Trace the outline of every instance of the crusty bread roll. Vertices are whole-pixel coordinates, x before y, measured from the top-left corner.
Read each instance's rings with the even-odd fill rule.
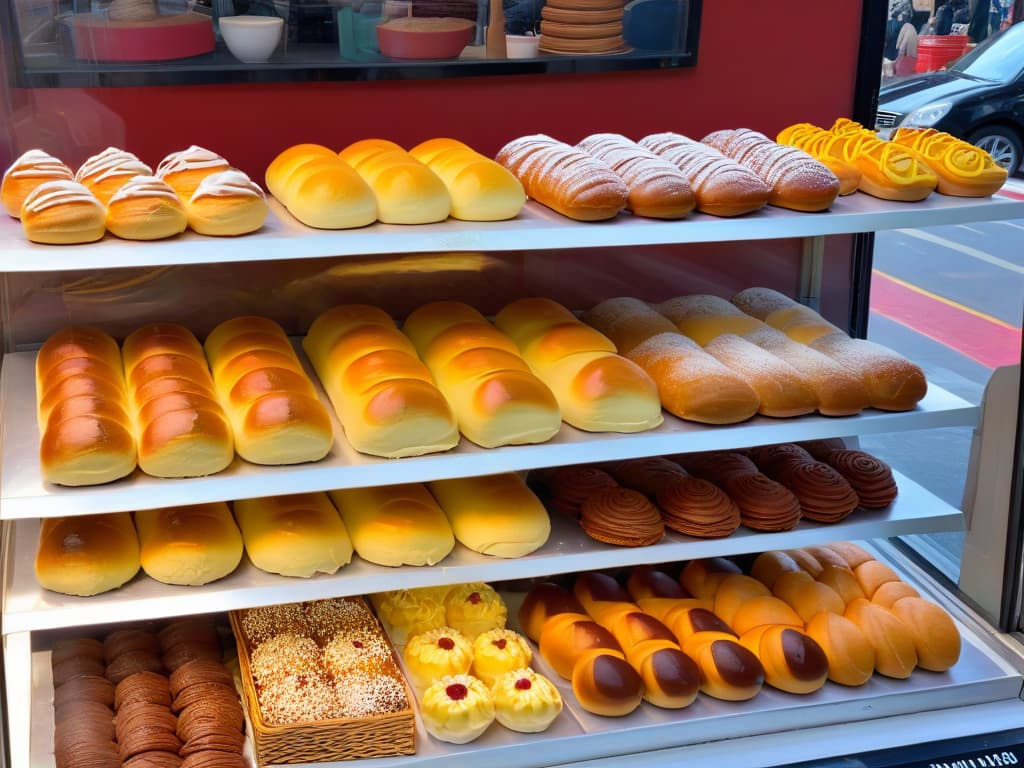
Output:
[[[550,532],[550,519],[544,506],[517,473],[503,473],[497,475],[441,480],[429,483],[428,488],[440,505],[448,519],[457,540],[471,550],[493,556],[509,558],[521,557],[538,549],[547,542]]]
[[[357,172],[374,193],[377,203],[377,217],[382,223],[399,224],[419,224],[443,221],[449,216],[451,209],[451,198],[443,181],[425,165],[391,142],[370,139],[355,142],[341,151],[338,156]]]
[[[418,483],[331,491],[330,496],[338,510],[351,538],[353,548],[360,557],[370,562],[387,566],[416,565],[433,565],[443,560],[454,549],[455,539],[446,516],[424,485]]]
[[[130,334],[124,341],[122,353],[129,400],[138,450],[139,467],[148,474],[159,477],[194,477],[214,474],[226,468],[234,458],[234,444],[231,426],[220,404],[199,342],[185,327],[173,324],[150,324]]]
[[[795,147],[778,144],[761,133],[747,129],[714,131],[702,140],[753,171],[771,189],[768,204],[800,211],[825,211],[839,194],[840,186],[838,178],[826,166],[804,151]]]
[[[695,195],[696,207],[701,212],[725,217],[745,214],[762,208],[768,200],[770,191],[766,185],[755,173],[712,147],[675,133],[664,133],[647,136],[638,143],[678,167],[688,180]]]
[[[853,571],[866,597],[872,598],[877,590],[883,585],[890,582],[901,582],[900,577],[891,567],[880,561],[872,559],[864,562],[857,566]]]
[[[629,192],[626,208],[635,215],[660,219],[682,219],[694,209],[696,200],[687,178],[676,166],[645,148],[618,134],[593,134],[577,144],[577,148],[608,165],[627,185]]]
[[[292,464],[323,459],[334,441],[331,420],[282,328],[272,320],[258,317],[239,317],[221,323],[207,337],[204,347],[213,375],[218,398],[232,425],[237,453],[245,460],[258,464]]]
[[[929,671],[944,672],[956,664],[961,653],[961,639],[960,634],[953,620],[948,613],[939,606],[918,597],[909,596],[897,599],[890,610],[908,627],[917,652],[918,666]]]
[[[347,530],[338,513],[325,493],[302,494],[234,501],[234,513],[243,538],[246,552],[253,565],[266,572],[296,577],[308,578],[318,573],[333,573],[351,561],[353,549]]]
[[[773,590],[776,582],[781,576],[787,573],[802,573],[800,566],[790,555],[780,550],[771,550],[760,553],[755,559],[750,568],[750,575],[765,585],[768,589]]]
[[[377,220],[377,201],[373,192],[359,174],[327,147],[313,144],[299,144],[282,151],[269,165],[265,174],[267,188],[288,210],[294,217],[307,226],[325,229],[345,229],[365,226]]]
[[[113,195],[135,176],[152,176],[153,170],[132,153],[111,146],[101,152],[88,158],[78,169],[74,179],[88,188],[102,204],[107,205]]]
[[[451,199],[451,216],[456,219],[472,221],[495,221],[515,218],[526,201],[526,194],[519,180],[500,164],[476,152],[466,145],[452,139],[439,138],[425,141],[408,151],[411,156],[424,164],[444,182]]]
[[[741,336],[761,328],[764,324],[755,318],[743,312],[726,299],[705,293],[675,297],[652,307],[666,317],[684,334],[703,347],[722,334],[732,334]]]
[[[232,169],[207,175],[201,181],[185,204],[189,227],[200,234],[215,236],[236,236],[253,232],[261,228],[266,218],[268,211],[263,190],[243,172]]]
[[[543,134],[537,134],[518,138],[507,144],[499,151],[496,160],[511,171],[521,182],[529,197],[565,216],[580,221],[594,221],[614,218],[626,205],[629,195],[629,189],[616,173],[604,163],[579,150]]]
[[[786,418],[811,413],[817,409],[818,401],[813,389],[802,373],[771,353],[740,337],[732,334],[722,334],[707,343],[703,349],[738,376],[743,376],[756,393],[759,401],[758,412],[766,416]]]
[[[170,185],[184,202],[189,200],[203,179],[212,174],[230,170],[230,165],[226,159],[214,152],[196,145],[192,145],[186,149],[169,154],[157,166],[156,175]]]
[[[884,608],[891,609],[896,602],[905,597],[920,597],[919,593],[913,586],[902,581],[891,581],[880,584],[870,597],[871,602]]]
[[[60,160],[39,149],[34,149],[26,152],[16,159],[3,175],[0,185],[0,198],[9,216],[18,220],[25,199],[37,186],[48,181],[60,180],[73,181],[74,175],[71,169]]]
[[[862,631],[875,652],[875,670],[880,674],[893,678],[904,679],[910,676],[918,662],[918,658],[914,636],[911,629],[894,613],[863,599],[857,599],[849,604],[844,615],[854,623]]]
[[[136,445],[126,392],[120,353],[115,341],[104,332],[91,328],[71,327],[59,331],[48,338],[39,351],[36,360],[36,388],[40,437],[40,462],[43,478],[48,482],[73,486],[101,484],[115,480],[131,473],[136,467]]]
[[[530,371],[513,342],[468,305],[452,302],[435,302],[415,310],[405,321],[402,330],[410,339],[453,410],[461,432],[466,438],[483,447],[546,442],[558,432],[561,422],[558,403],[548,387]]]
[[[741,634],[739,642],[756,655],[764,668],[765,682],[773,687],[788,693],[806,695],[822,688],[828,676],[829,665],[826,653],[814,639],[797,628],[777,625],[762,625]]]
[[[233,572],[240,562],[243,551],[242,537],[226,503],[214,503],[140,511],[134,517],[140,545],[140,556],[142,568],[150,577],[167,584],[186,585],[202,585],[219,579]]]
[[[303,341],[303,348],[310,359],[333,405],[351,445],[360,452],[390,458],[412,456],[450,449],[457,444],[459,437],[454,415],[425,365],[419,360],[411,343],[397,328],[392,318],[380,309],[364,305],[342,305],[326,311],[315,320]]]
[[[858,598],[867,598],[857,578],[849,568],[830,566],[825,566],[817,577],[817,580],[833,589],[843,600],[847,604]]]
[[[644,686],[642,678],[618,652],[601,649],[594,649],[583,654],[573,668],[571,677],[573,692],[580,706],[588,712],[607,717],[624,716],[634,711],[642,701]]]
[[[810,344],[811,348],[826,355],[860,375],[867,389],[872,408],[889,411],[911,411],[927,393],[927,380],[921,368],[897,353],[879,344],[863,339],[852,339],[844,333],[836,333],[816,338]]]
[[[84,186],[74,181],[59,179],[40,183],[24,199],[19,214],[25,236],[29,241],[46,244],[77,244],[93,242],[102,238],[105,232],[106,210],[100,201]]]
[[[930,128],[899,127],[891,137],[891,141],[916,151],[938,177],[937,190],[940,194],[969,197],[984,197],[996,193],[1006,181],[1008,173],[1006,169],[998,165],[987,151],[945,132]]]
[[[139,541],[129,513],[106,514],[43,519],[40,524],[40,540],[35,562],[36,578],[42,588],[68,595],[90,596],[114,589],[131,580],[139,570]]]
[[[529,367],[555,394],[565,423],[586,431],[638,432],[657,427],[663,420],[657,387],[647,374],[634,363],[615,354],[615,344],[595,330],[579,321],[568,309],[548,299],[533,298],[519,300],[505,306],[496,316],[495,325],[513,339]]]
[[[822,649],[828,661],[828,677],[831,681],[848,686],[858,686],[867,682],[873,674],[875,665],[875,649],[866,636],[854,622],[842,615],[824,611],[814,616],[807,624],[805,631]]]
[[[136,176],[123,184],[107,201],[106,229],[113,234],[124,239],[137,240],[156,240],[179,234],[187,228],[188,219],[182,202],[171,187],[155,176]]]
[[[732,297],[730,301],[743,312],[754,317],[783,332],[797,342],[808,344],[820,336],[840,332],[838,327],[828,322],[818,313],[806,305],[801,304],[779,292],[769,288],[753,287],[741,291]]]

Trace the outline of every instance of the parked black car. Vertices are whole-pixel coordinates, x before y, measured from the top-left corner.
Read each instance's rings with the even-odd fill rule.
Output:
[[[1012,173],[1020,169],[1024,148],[1024,23],[1019,23],[988,39],[952,64],[944,71],[920,74],[900,79],[884,86],[880,92],[876,126],[884,137],[898,126],[933,127],[969,141],[989,151],[997,162]]]

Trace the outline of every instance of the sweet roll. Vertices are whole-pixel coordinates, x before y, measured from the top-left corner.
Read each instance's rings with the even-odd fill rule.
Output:
[[[573,693],[582,708],[594,714],[611,717],[628,715],[638,707],[643,699],[644,685],[642,678],[619,652],[606,649],[594,649],[582,654],[572,670],[571,679]]]
[[[71,169],[60,160],[39,149],[34,149],[26,152],[16,159],[3,175],[0,185],[0,198],[9,216],[16,219],[20,218],[23,202],[34,189],[45,182],[58,180],[73,181],[74,175]]]
[[[377,217],[382,223],[399,224],[422,224],[446,220],[451,212],[451,197],[443,181],[425,165],[394,143],[370,139],[355,142],[339,152],[339,157],[357,172],[374,193],[377,203]]]
[[[610,575],[597,572],[586,572],[578,575],[574,581],[573,592],[589,616],[602,623],[610,623],[611,616],[616,613],[636,611],[637,607],[626,590]]]
[[[705,477],[723,490],[739,508],[741,524],[754,530],[765,531],[783,531],[793,529],[801,518],[801,507],[798,499],[788,488],[758,471],[726,473],[713,471]]]
[[[149,175],[138,175],[126,181],[107,201],[106,229],[119,238],[133,240],[153,240],[167,238],[181,233],[187,228],[188,220],[184,205],[172,188],[159,178]]]
[[[470,582],[450,588],[444,596],[445,617],[447,625],[457,630],[472,643],[480,634],[496,629],[503,629],[507,621],[507,607],[498,593],[488,584],[481,582]]]
[[[472,643],[457,630],[450,627],[441,627],[410,637],[403,652],[403,658],[410,681],[416,690],[424,692],[434,681],[447,675],[464,675],[469,673],[473,659]]]
[[[307,226],[325,229],[346,229],[369,225],[377,219],[377,201],[373,192],[364,180],[331,149],[316,144],[298,144],[284,150],[271,162],[265,173],[265,183],[268,190],[294,217]]]
[[[664,524],[657,508],[640,492],[620,487],[601,491],[588,497],[581,507],[580,525],[588,536],[604,543],[622,546],[649,546],[661,540],[664,535]]]
[[[816,642],[825,654],[828,662],[828,679],[839,684],[849,686],[859,686],[867,682],[873,676],[875,665],[875,649],[865,634],[857,625],[843,615],[829,612],[820,612],[807,622],[805,633]]]
[[[687,476],[686,472],[679,464],[664,457],[644,457],[621,461],[610,465],[608,469],[612,476],[622,485],[633,490],[639,491],[650,498],[655,498],[661,489],[672,480]]]
[[[829,543],[829,548],[842,557],[848,568],[854,569],[865,562],[875,559],[873,555],[855,542],[841,541]]]
[[[489,690],[481,681],[467,674],[440,677],[424,691],[419,701],[419,713],[427,732],[436,739],[455,744],[464,744],[474,740],[484,733],[495,719],[495,709],[493,699]]]
[[[939,606],[918,597],[908,596],[895,601],[891,609],[892,613],[900,619],[909,630],[917,653],[918,665],[923,669],[935,672],[944,672],[956,664],[961,653],[961,639],[960,634],[953,620],[947,612]]]
[[[582,516],[582,504],[593,494],[603,490],[617,488],[618,484],[612,476],[603,470],[590,466],[570,466],[557,469],[551,476],[547,484],[549,503],[556,510],[577,520]]]
[[[139,538],[141,566],[150,577],[167,584],[188,585],[202,585],[224,577],[233,572],[240,562],[243,551],[242,537],[226,502],[139,511],[133,515]]]
[[[893,612],[864,600],[855,600],[848,605],[844,615],[854,623],[864,634],[875,652],[875,671],[885,676],[901,679],[909,678],[918,662],[918,658],[914,636],[911,629]]]
[[[731,535],[741,524],[741,511],[734,501],[717,486],[704,479],[687,475],[668,480],[657,493],[656,500],[666,527],[683,534],[700,538],[717,538]]]
[[[621,655],[622,651],[620,645],[606,628],[592,620],[572,614],[559,614],[548,619],[545,623],[540,636],[539,645],[540,654],[559,676],[567,680],[572,679],[574,668],[584,652],[599,649],[614,652]]]
[[[851,570],[847,567],[826,566],[816,578],[818,582],[828,586],[835,591],[846,605],[858,598],[867,598],[858,580]]]
[[[696,294],[676,297],[652,307],[672,322],[680,332],[702,346],[721,335],[726,333],[742,336],[763,326],[762,322],[743,312],[727,300],[717,296],[705,294]]]
[[[773,460],[767,451],[761,451],[766,458],[758,458],[758,466],[768,475],[790,489],[800,502],[802,516],[815,522],[832,523],[841,521],[856,509],[858,502],[857,494],[841,474],[829,465],[815,460],[795,445],[787,444],[776,448],[792,448],[804,455],[776,453]]]
[[[35,561],[35,573],[38,583],[45,589],[69,595],[90,596],[118,588],[132,579],[140,568],[138,537],[129,512],[41,519],[39,543]]]
[[[842,615],[845,611],[846,603],[836,590],[827,584],[816,580],[804,571],[782,573],[772,586],[772,593],[793,608],[805,624],[820,612],[825,611]]]
[[[395,645],[405,646],[411,637],[445,626],[446,614],[443,596],[427,589],[398,590],[371,596],[378,615]]]
[[[44,182],[35,187],[24,199],[19,214],[25,236],[30,241],[45,244],[77,244],[94,242],[102,238],[105,232],[106,211],[102,204],[85,186],[70,180],[59,179]]]
[[[773,289],[758,287],[752,287],[739,292],[729,300],[744,312],[783,332],[795,341],[807,345],[818,337],[841,331],[838,327],[826,321],[819,313]]]
[[[891,138],[892,142],[909,148],[919,153],[937,177],[937,191],[941,194],[968,197],[983,197],[991,195],[998,191],[1008,178],[1007,169],[997,165],[988,152],[966,141],[957,138],[948,133],[929,128],[898,127]]]
[[[921,597],[915,588],[903,581],[891,581],[881,584],[870,597],[872,603],[891,610],[895,602],[905,597]]]
[[[520,605],[518,612],[518,624],[527,637],[538,643],[545,621],[550,617],[562,613],[585,614],[585,610],[573,593],[553,583],[543,582],[531,588]]]
[[[764,669],[757,656],[730,635],[712,631],[694,633],[682,644],[682,651],[696,662],[701,672],[700,691],[714,698],[729,701],[744,701],[752,698],[760,692],[765,680]]]
[[[557,688],[545,677],[524,666],[522,668],[511,670],[497,677],[492,684],[491,691],[495,708],[495,718],[503,726],[514,731],[524,733],[536,733],[545,731],[562,711],[563,703]]]
[[[858,497],[858,504],[861,508],[870,510],[887,508],[895,499],[899,491],[891,469],[886,463],[862,451],[847,449],[834,449],[825,454],[824,460],[841,474],[853,488]]]
[[[694,597],[704,599],[713,598],[721,584],[728,576],[742,573],[740,567],[732,561],[722,557],[714,557],[691,560],[683,568],[679,577],[681,585]]]
[[[185,149],[174,152],[166,156],[157,166],[156,175],[171,186],[183,201],[189,201],[202,180],[212,174],[229,170],[231,166],[226,159],[216,153],[197,145],[193,145]]]
[[[203,178],[185,204],[189,227],[199,234],[217,236],[236,236],[256,231],[262,227],[268,212],[263,190],[243,172],[232,169],[210,174]]]
[[[882,585],[892,582],[901,582],[900,577],[893,569],[883,562],[874,559],[863,562],[854,568],[853,572],[866,596],[871,599],[875,593]]]
[[[627,591],[632,599],[638,601],[642,599],[684,599],[690,596],[677,580],[664,571],[648,566],[638,566],[631,569],[625,586]]]
[[[829,663],[826,653],[813,638],[796,628],[776,625],[763,625],[742,634],[739,642],[758,657],[764,669],[765,683],[787,693],[806,695],[820,689],[828,679]]]
[[[788,554],[780,550],[770,550],[760,553],[754,560],[750,568],[750,575],[765,585],[769,590],[773,590],[775,582],[783,575],[787,573],[798,573],[802,572],[798,563]]]
[[[112,196],[135,176],[153,176],[153,170],[132,153],[111,146],[101,152],[88,158],[78,169],[74,179],[88,188],[104,205],[108,205]]]
[[[927,393],[927,382],[923,369],[892,350],[869,340],[851,338],[844,333],[834,333],[814,340],[809,346],[860,374],[868,390],[872,407],[888,411],[911,411]]]
[[[668,319],[654,310],[647,303],[635,298],[627,297],[618,297],[604,301],[584,313],[582,319],[588,324],[598,330],[612,341],[620,354],[626,355],[641,343],[654,336],[664,333],[674,333],[678,330]]]
[[[854,163],[841,157],[830,154],[824,149],[823,143],[832,136],[826,130],[808,123],[803,123],[789,126],[781,131],[775,138],[778,143],[796,147],[808,153],[832,171],[840,182],[839,196],[844,196],[857,192],[862,174]]]
[[[473,651],[472,674],[482,680],[488,687],[493,688],[497,680],[507,673],[529,667],[532,656],[532,649],[524,637],[513,631],[501,628],[487,631],[478,635],[473,642]]]
[[[735,632],[730,627],[708,608],[682,603],[666,612],[663,617],[663,622],[670,628],[679,644],[683,644],[693,635],[702,632],[712,632],[735,636]]]

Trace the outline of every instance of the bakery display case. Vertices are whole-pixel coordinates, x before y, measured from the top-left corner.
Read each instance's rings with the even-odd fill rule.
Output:
[[[274,605],[486,582],[507,602],[510,629],[521,629],[517,608],[538,580],[568,584],[589,571],[625,575],[652,564],[675,574],[692,561],[726,557],[748,568],[758,553],[856,540],[914,591],[949,613],[962,641],[958,661],[943,672],[918,668],[903,679],[879,675],[856,687],[830,682],[805,696],[768,687],[745,702],[700,695],[685,709],[665,709],[646,703],[620,718],[588,711],[575,687],[534,647],[534,670],[553,681],[565,708],[543,734],[519,733],[494,726],[466,745],[439,741],[426,727],[418,699],[394,718],[401,733],[357,728],[342,733],[401,742],[403,755],[370,751],[357,764],[371,766],[671,765],[702,759],[742,767],[818,763],[857,754],[865,765],[896,765],[863,752],[979,737],[1009,765],[1017,747],[989,735],[1024,729],[1024,658],[1016,639],[968,593],[958,594],[893,542],[902,535],[962,530],[965,514],[897,471],[898,497],[884,509],[858,510],[834,523],[805,520],[778,532],[742,526],[726,537],[704,538],[670,530],[645,546],[619,546],[596,539],[545,496],[543,477],[553,468],[666,456],[682,461],[699,453],[838,439],[855,449],[861,436],[979,426],[983,409],[934,384],[909,410],[865,410],[853,416],[755,416],[735,424],[701,424],[664,413],[660,426],[631,433],[589,431],[562,423],[546,442],[485,448],[463,437],[454,449],[388,459],[355,450],[347,434],[311,329],[321,314],[340,304],[365,304],[401,320],[433,301],[466,302],[490,320],[515,300],[542,295],[578,313],[623,295],[658,303],[689,292],[727,297],[758,284],[795,298],[842,329],[861,329],[871,232],[1024,217],[1024,203],[1007,197],[957,198],[934,194],[917,203],[893,202],[854,192],[817,214],[772,207],[732,219],[694,212],[681,221],[647,220],[624,214],[602,223],[575,222],[532,200],[509,221],[446,220],[424,224],[375,223],[341,231],[307,227],[271,196],[259,230],[228,239],[189,232],[149,243],[106,237],[72,247],[29,243],[15,219],[0,221],[0,306],[5,345],[0,380],[0,518],[2,525],[4,707],[8,764],[15,768],[56,768],[53,651],[63,638],[102,637],[121,625],[164,627],[182,617],[219,615],[223,640],[248,611]],[[870,5],[850,1],[831,8],[829,45],[840,74],[806,73],[812,83],[831,85],[817,106],[809,94],[778,105],[759,96],[774,75],[752,73],[742,106],[713,95],[742,71],[725,42],[736,25],[722,9],[704,9],[702,50],[715,68],[557,78],[422,82],[424,93],[387,83],[298,83],[293,90],[247,90],[242,86],[99,89],[22,87],[72,83],[113,84],[92,65],[38,59],[31,78],[24,48],[7,62],[16,88],[0,89],[0,108],[12,116],[4,142],[12,158],[36,143],[75,163],[101,149],[94,126],[66,121],[99,104],[104,137],[152,160],[184,145],[182,125],[204,143],[237,141],[231,162],[262,184],[270,160],[306,132],[333,148],[376,133],[411,148],[430,135],[455,134],[490,158],[523,124],[574,140],[605,127],[638,137],[671,126],[689,134],[742,122],[777,128],[803,117],[826,124],[825,114],[856,114],[870,55],[837,31],[858,20],[866,31],[877,21]],[[103,485],[58,486],[44,480],[36,399],[39,345],[66,326],[93,325],[121,341],[148,323],[180,323],[202,340],[229,317],[267,317],[280,326],[327,416],[333,445],[323,459],[270,467],[234,458],[225,469],[199,477],[173,479],[139,471]],[[53,521],[201,504],[246,500],[325,491],[341,494],[387,486],[481,478],[505,472],[522,474],[550,509],[550,531],[513,556],[497,556],[459,533],[434,565],[384,564],[358,552],[331,553],[330,573],[287,577],[250,551],[228,574],[199,586],[165,583],[140,572],[121,587],[83,598],[43,588],[35,568],[42,530]],[[474,121],[461,132],[451,111],[423,109],[423,121],[397,120],[410,106],[471,103],[495,112],[529,93],[537,87],[530,109],[498,126]],[[653,100],[668,85],[704,101],[709,115],[689,118],[683,102],[656,109]],[[276,7],[289,26],[283,46],[336,45],[292,38],[295,10]],[[1013,535],[997,509],[974,510],[975,519]],[[623,114],[610,118],[596,95],[612,92],[624,103]],[[932,762],[976,748],[963,740],[928,754]],[[742,23],[741,41],[766,56],[770,48]],[[333,765],[336,759],[310,757],[292,742],[299,764]],[[247,734],[244,765],[277,764],[259,758]],[[157,102],[169,125],[139,120]],[[323,103],[320,121],[300,126],[330,95],[349,104]],[[29,9],[18,5],[11,19],[23,26]],[[354,117],[331,128],[339,109]],[[257,134],[232,133],[255,124],[261,114]],[[801,66],[782,51],[783,69]],[[6,49],[25,41],[7,32]],[[200,106],[211,120],[195,120]]]

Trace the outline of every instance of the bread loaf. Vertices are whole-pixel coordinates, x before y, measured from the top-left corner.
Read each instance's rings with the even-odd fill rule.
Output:
[[[212,174],[229,170],[231,166],[226,159],[214,152],[197,145],[192,145],[186,149],[174,152],[165,157],[157,166],[156,175],[170,185],[184,202],[189,200],[203,179]]]
[[[167,584],[186,585],[203,585],[233,573],[240,561],[243,551],[242,537],[226,503],[225,502],[140,511],[135,513],[135,524],[139,535],[141,567],[150,577]]]
[[[152,240],[166,238],[183,232],[187,227],[188,219],[182,202],[171,187],[155,176],[135,176],[120,187],[107,201],[106,228],[113,234],[124,239],[137,240]]]
[[[759,398],[758,412],[762,415],[781,418],[797,416],[811,413],[817,409],[818,403],[814,390],[802,374],[783,360],[742,338],[732,334],[722,334],[708,343],[703,349],[737,375],[745,378]]]
[[[515,218],[526,201],[526,194],[521,184],[508,170],[489,158],[476,152],[466,145],[453,139],[438,138],[423,142],[409,151],[411,156],[424,164],[444,182],[451,199],[451,216],[456,219],[472,221],[495,221]]]
[[[854,163],[826,151],[824,144],[832,136],[828,131],[809,123],[802,123],[789,126],[781,131],[775,138],[778,143],[796,147],[808,153],[832,171],[840,182],[840,195],[845,196],[857,191],[862,175]]]
[[[454,302],[436,302],[417,309],[404,321],[403,332],[408,336],[453,410],[461,432],[466,438],[483,447],[544,442],[554,436],[560,428],[560,414],[557,402],[550,390],[533,374],[520,356],[515,344],[486,320],[481,314],[467,305]]]
[[[686,176],[673,164],[623,136],[616,134],[595,134],[586,138],[576,147],[608,165],[627,185],[629,192],[626,208],[635,215],[652,218],[665,219],[683,218],[692,211],[696,203],[693,191]]]
[[[698,294],[675,297],[652,307],[657,311],[669,319],[681,332],[703,347],[722,334],[732,334],[742,336],[763,327],[764,323],[742,311],[726,299],[713,295]]]
[[[120,351],[112,338],[98,329],[73,327],[54,333],[40,348],[36,361],[36,388],[40,436],[40,463],[43,477],[47,482],[75,486],[101,484],[115,480],[131,473],[136,467],[136,447],[125,387]]]
[[[571,678],[573,692],[580,706],[587,711],[599,715],[609,717],[629,715],[641,704],[644,691],[644,683],[640,676],[618,652],[601,648],[583,653],[573,668]]]
[[[729,701],[745,701],[759,694],[765,680],[764,669],[757,656],[731,636],[720,632],[706,631],[695,633],[682,644],[682,651],[696,662],[701,671],[700,691],[714,698]]]
[[[806,305],[801,304],[779,292],[769,288],[755,287],[746,289],[734,295],[730,301],[742,311],[785,333],[795,341],[809,345],[816,337],[841,331],[838,327],[828,322],[818,313]]]
[[[704,138],[703,142],[717,149],[756,173],[771,191],[768,201],[770,205],[801,211],[825,211],[839,194],[839,180],[826,166],[807,153],[795,147],[778,144],[762,134],[748,129],[718,130]]]
[[[762,208],[768,200],[770,191],[763,181],[754,173],[714,148],[675,133],[663,133],[647,136],[638,143],[676,166],[687,179],[694,193],[697,210],[708,214],[727,217],[745,214]]]
[[[520,137],[507,144],[499,152],[495,160],[511,171],[520,181],[529,197],[565,216],[580,221],[594,221],[614,218],[627,204],[629,189],[619,176],[606,165],[583,152],[543,134]]]
[[[601,625],[589,619],[577,617],[573,614],[558,614],[545,622],[539,641],[539,650],[544,659],[559,676],[567,680],[573,678],[573,669],[577,662],[586,651],[598,649],[610,650],[622,654],[621,648],[611,633]]]
[[[914,638],[908,626],[893,613],[866,600],[857,599],[849,604],[844,615],[859,627],[874,650],[875,656],[875,669],[879,674],[900,679],[909,678],[918,661]]]
[[[627,356],[636,346],[654,336],[664,333],[677,333],[678,329],[673,323],[653,309],[646,303],[638,299],[627,297],[619,297],[606,300],[583,313],[582,318],[585,322],[601,332],[613,342],[619,354]]]
[[[543,582],[530,589],[520,606],[518,613],[518,623],[524,633],[534,642],[538,642],[544,624],[549,617],[562,613],[586,614],[583,608],[573,593],[553,583]]]
[[[969,197],[982,197],[991,195],[998,191],[1007,180],[1007,169],[997,165],[988,151],[934,128],[901,127],[891,136],[891,141],[914,150],[922,156],[929,167],[937,176],[937,190],[940,194]]]
[[[68,595],[90,596],[114,589],[131,580],[139,570],[139,542],[129,513],[114,513],[110,514],[43,519],[40,524],[40,540],[35,562],[36,578],[42,588]]]
[[[204,348],[213,373],[218,398],[232,425],[236,451],[245,460],[258,464],[291,464],[322,459],[330,450],[333,440],[330,418],[282,328],[271,320],[258,317],[239,317],[221,323],[207,337]]]
[[[558,401],[563,420],[575,427],[588,431],[638,432],[657,427],[662,421],[661,406],[655,384],[637,365],[615,354],[615,345],[601,334],[580,322],[569,310],[553,301],[538,298],[519,300],[508,305],[499,312],[495,320],[496,327],[511,337],[530,368],[552,391]]]
[[[236,236],[256,231],[262,227],[268,212],[263,190],[243,172],[232,169],[207,175],[200,182],[186,202],[186,211],[190,228],[203,235],[220,236]]]
[[[373,192],[362,178],[332,150],[316,144],[299,144],[284,150],[269,165],[265,174],[266,187],[288,210],[293,216],[307,226],[326,229],[345,229],[365,226],[377,220],[377,201]]]
[[[960,656],[961,648],[961,639],[960,634],[953,620],[947,612],[937,605],[915,596],[909,596],[897,599],[890,610],[909,628],[918,657],[918,665],[923,669],[935,672],[944,672],[956,664]]]
[[[287,576],[308,578],[318,573],[333,573],[351,561],[353,547],[345,526],[327,495],[323,493],[302,494],[242,500],[234,502],[234,513],[243,538],[246,552],[253,565],[262,570]]]
[[[828,661],[828,677],[831,681],[848,686],[858,686],[867,682],[873,676],[875,664],[875,649],[866,636],[854,622],[842,615],[829,612],[820,612],[807,623],[806,632],[822,649]]]
[[[419,455],[451,449],[458,443],[458,429],[451,409],[410,342],[397,328],[391,317],[377,308],[364,305],[341,305],[323,313],[315,320],[303,341],[303,348],[313,364],[352,446],[360,452],[390,458]]]
[[[451,527],[444,513],[423,484],[416,483],[398,485],[330,491],[330,496],[338,510],[349,534],[356,553],[363,559],[376,564],[388,566],[415,565],[433,565],[443,560],[454,549],[455,541]]]
[[[24,199],[37,187],[44,182],[57,180],[74,181],[74,175],[70,168],[58,159],[41,150],[35,149],[26,152],[16,159],[3,175],[0,185],[0,198],[9,216],[18,220]]]
[[[102,204],[107,205],[111,197],[132,178],[138,176],[152,176],[153,170],[132,153],[111,146],[101,152],[88,158],[77,170],[75,180],[88,188]]]
[[[764,668],[765,682],[773,687],[788,693],[804,695],[812,693],[823,686],[828,676],[829,668],[828,658],[819,644],[812,638],[797,628],[777,625],[763,625],[741,634],[740,643],[756,655]]]
[[[382,223],[399,224],[419,224],[443,221],[450,215],[451,199],[443,181],[427,167],[392,142],[370,139],[353,143],[339,153],[339,157],[356,171],[376,196],[378,218]]]
[[[656,641],[643,643],[626,650],[626,659],[643,681],[644,690],[643,699],[657,707],[669,709],[680,709],[689,706],[696,698],[700,685],[700,670],[696,663],[674,643],[662,643]]]
[[[106,210],[97,198],[84,186],[74,181],[59,179],[45,182],[35,187],[24,199],[19,214],[25,236],[30,241],[45,244],[77,244],[93,242],[102,238],[105,232]]]
[[[214,474],[226,468],[234,458],[234,443],[231,426],[220,404],[199,342],[185,327],[172,324],[150,324],[132,333],[124,341],[122,353],[140,468],[148,474],[159,477],[194,477]]]

